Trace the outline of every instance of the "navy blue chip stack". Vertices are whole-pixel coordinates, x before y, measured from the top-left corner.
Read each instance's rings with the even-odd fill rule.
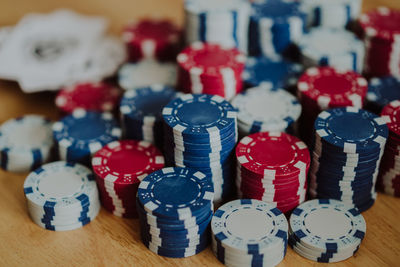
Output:
[[[374,78],[370,79],[368,89],[367,95],[366,100],[367,98],[366,108],[371,111],[377,114],[380,114],[383,108],[392,101],[400,99],[400,79],[392,76],[384,76],[386,77]]]
[[[217,203],[231,194],[233,186],[233,159],[232,155],[237,139],[237,112],[231,104],[219,96],[200,94],[186,94],[172,101],[165,106],[162,112],[165,124],[164,131],[164,154],[167,165],[172,165],[191,168],[198,170],[212,177],[215,195],[213,200]]]
[[[338,108],[321,112],[315,122],[315,138],[313,158],[310,170],[310,195],[313,197],[337,199],[356,206],[361,212],[367,210],[374,204],[376,197],[375,185],[376,183],[380,162],[388,135],[388,128],[384,119],[370,112],[352,107]]]

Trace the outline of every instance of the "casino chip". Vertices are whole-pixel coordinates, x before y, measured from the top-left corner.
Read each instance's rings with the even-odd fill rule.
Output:
[[[219,95],[229,100],[242,90],[242,74],[245,63],[245,55],[241,53],[236,49],[232,48],[231,49],[225,48],[219,45],[196,42],[181,51],[177,58],[179,68],[178,73],[178,88],[185,93],[206,94]]]
[[[252,13],[250,17],[249,36],[249,54],[255,56],[263,55],[267,57],[272,57],[285,52],[292,43],[298,41],[303,35],[305,31],[306,18],[306,14],[300,10],[300,4],[294,1],[288,1],[273,0],[269,1],[259,1],[252,3]]]
[[[121,130],[111,113],[86,112],[85,110],[80,109],[76,109],[72,114],[65,117],[59,121],[53,124],[53,132],[59,159],[71,162],[77,162],[89,166],[91,156],[99,150],[105,145],[113,141],[118,140],[121,136]]]
[[[154,85],[150,86],[126,91],[121,101],[120,106],[121,120],[125,138],[139,140],[147,141],[157,145],[157,147],[162,147],[163,136],[162,115],[161,115],[163,107],[176,97],[177,93],[174,89],[166,86],[158,85]]]
[[[135,64],[129,63],[124,64],[120,69],[118,73],[118,82],[121,88],[125,90],[136,89],[138,88],[151,86],[157,84],[168,86],[175,87],[176,83],[176,65],[173,63],[160,63],[150,59],[141,61]]]
[[[363,217],[355,207],[341,201],[330,199],[314,199],[306,202],[297,207],[292,213],[289,220],[289,244],[296,253],[310,260],[327,263],[343,261],[351,257],[357,252],[366,232],[366,223]]]
[[[395,100],[400,100],[400,79],[392,76],[385,76],[387,77],[376,78],[372,78],[369,83],[368,91],[367,96],[367,103],[366,108],[372,111],[377,114],[380,114],[384,106]]]
[[[16,172],[26,172],[37,168],[44,163],[50,161],[51,155],[51,150],[54,144],[52,136],[52,124],[50,121],[39,115],[24,115],[26,116],[8,120],[0,126],[0,160],[1,168],[7,171]]]
[[[218,44],[224,47],[235,47],[243,52],[247,51],[249,20],[251,9],[249,1],[245,0],[221,0],[217,1],[211,0],[204,0],[200,1],[194,0],[185,0],[184,4],[185,20],[185,36],[186,44],[189,45],[195,42],[204,42]]]
[[[136,195],[140,181],[149,174],[164,167],[164,158],[157,148],[145,141],[123,140],[125,141],[114,141],[106,145],[95,154],[92,159],[92,164],[93,170],[96,175],[97,184],[100,192],[100,197],[103,207],[117,216],[130,218],[131,217],[137,217],[135,201]]]
[[[27,177],[24,183],[24,192],[26,197],[28,210],[32,221],[41,227],[45,229],[56,231],[64,231],[77,229],[87,224],[95,218],[99,212],[100,206],[98,192],[93,174],[89,169],[79,164],[62,161],[59,161],[46,164],[30,173]]]
[[[182,39],[181,35],[181,31],[175,24],[168,20],[143,19],[127,26],[123,29],[122,38],[124,40],[128,53],[128,60],[131,62],[136,62],[142,59],[156,59],[162,61],[175,61],[177,55],[180,49]]]
[[[173,100],[165,106],[162,112],[164,121],[164,154],[167,164],[183,167],[191,168],[202,172],[211,177],[214,184],[214,201],[217,203],[230,196],[232,189],[232,183],[231,179],[233,170],[232,154],[237,140],[237,113],[234,107],[228,102],[221,97],[217,96],[201,94],[185,94]]]
[[[213,215],[213,184],[210,177],[198,171],[192,169],[175,167],[176,168],[165,168],[154,172],[145,177],[141,182],[138,189],[136,205],[139,217],[141,237],[144,244],[151,251],[161,256],[176,258],[188,257],[199,253],[207,247],[209,243],[209,224]]]
[[[245,92],[238,95],[231,101],[232,105],[238,109],[238,128],[240,136],[246,136],[253,133],[269,131],[295,133],[296,123],[301,113],[301,105],[294,96],[282,89],[277,89],[275,92],[264,86],[262,86],[247,89]]]
[[[119,89],[109,84],[102,82],[97,83],[81,83],[66,87],[59,91],[55,99],[55,103],[58,108],[65,114],[69,114],[78,108],[90,111],[107,112],[105,111],[111,112],[115,110],[115,108],[118,104],[121,94]]]
[[[236,184],[240,198],[249,198],[262,200],[278,208],[284,213],[286,213],[292,210],[305,200],[307,189],[307,173],[310,166],[310,155],[307,146],[297,138],[286,133],[272,132],[260,132],[245,137],[241,139],[236,148],[237,170],[237,175]]]
[[[288,223],[285,216],[282,212],[272,205],[259,200],[249,199],[242,199],[240,200],[234,200],[223,205],[217,210],[211,220],[212,242],[212,248],[215,255],[221,262],[227,266],[274,266],[280,263],[285,256],[287,247],[288,237]]]
[[[305,67],[322,66],[331,66],[341,70],[352,70],[361,73],[364,61],[365,50],[363,42],[356,37],[353,33],[344,30],[324,28],[315,28],[301,38],[297,44],[302,55],[302,63]]]
[[[352,107],[333,109],[321,112],[315,122],[315,137],[313,157],[309,175],[310,179],[309,192],[312,197],[323,198],[337,199],[356,206],[360,212],[367,210],[374,204],[376,197],[375,186],[381,159],[385,146],[386,140],[388,136],[388,128],[384,119],[370,112]]]

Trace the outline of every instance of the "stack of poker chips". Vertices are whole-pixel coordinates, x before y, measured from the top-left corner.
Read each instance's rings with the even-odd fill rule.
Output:
[[[281,54],[287,50],[292,43],[298,41],[302,36],[305,31],[306,21],[306,14],[300,10],[300,4],[294,1],[270,0],[268,1],[255,1],[252,5],[252,13],[250,18],[249,35],[249,54],[256,56],[263,55],[269,57]]]
[[[387,194],[395,196],[400,197],[400,100],[395,100],[386,105],[382,111],[381,116],[386,119],[389,130],[389,134],[387,142],[385,148],[384,154],[382,158],[378,179],[377,187],[382,191]]]
[[[378,174],[380,162],[388,135],[388,128],[384,119],[370,112],[352,107],[333,109],[321,112],[315,122],[315,139],[313,157],[309,175],[310,179],[310,183],[309,192],[312,197],[337,199],[356,206],[361,212],[367,210],[374,204],[376,197],[375,186]]]
[[[240,198],[249,198],[261,200],[271,204],[279,208],[282,212],[286,213],[292,210],[305,200],[307,189],[307,174],[310,164],[310,155],[307,146],[297,138],[285,133],[262,132],[250,135],[241,139],[236,148],[237,168],[237,178],[236,183]]]
[[[26,197],[28,209],[31,219],[39,226],[46,229],[56,231],[64,231],[77,229],[85,225],[94,219],[100,211],[100,205],[98,193],[93,173],[87,168],[79,164],[69,163],[61,161],[46,164],[32,172],[28,175],[24,183],[24,193]]]
[[[77,162],[85,165],[90,166],[91,156],[99,150],[105,145],[113,141],[120,139],[121,135],[121,130],[118,125],[117,121],[113,118],[112,114],[106,112],[102,113],[86,111],[82,109],[75,109],[72,114],[65,117],[59,121],[53,124],[53,135],[55,140],[57,153],[60,160],[64,160],[70,162]]]
[[[341,71],[337,69],[329,67],[321,67],[317,68],[309,68],[300,78],[298,82],[298,97],[302,105],[302,114],[299,121],[300,136],[307,144],[311,144],[313,134],[314,122],[319,113],[324,110],[331,108],[350,106],[358,108],[362,108],[367,92],[367,80],[357,73],[352,71]]]
[[[234,107],[228,102],[221,97],[217,96],[200,94],[186,94],[172,101],[165,106],[162,112],[164,120],[164,154],[167,164],[195,169],[200,171],[211,177],[214,184],[214,190],[215,194],[214,201],[219,202],[231,194],[232,184],[232,155],[237,139],[237,113]]]
[[[366,49],[366,59],[364,67],[364,71],[368,76],[375,77],[385,76],[387,75],[400,76],[400,11],[389,9],[385,7],[380,7],[377,9],[369,12],[360,16],[359,22],[363,31],[363,33]]]
[[[129,24],[123,29],[122,38],[124,40],[128,54],[128,61],[135,62],[145,59],[156,59],[160,61],[174,61],[180,49],[182,41],[181,33],[182,33],[178,26],[168,20],[164,19],[157,20],[155,19],[145,19]]]
[[[164,158],[157,148],[145,141],[124,140],[122,141],[115,141],[110,143],[105,146],[94,155],[92,159],[92,165],[96,178],[102,204],[105,209],[117,216],[128,218],[137,217],[135,201],[136,195],[140,181],[149,174],[164,167]]]
[[[238,109],[238,130],[240,136],[246,136],[253,133],[270,131],[277,132],[286,132],[294,134],[297,120],[300,116],[301,112],[301,105],[293,95],[282,89],[272,90],[263,86],[251,88],[238,95],[231,101],[232,105]]]
[[[387,77],[375,78],[370,79],[368,87],[368,91],[366,99],[367,100],[366,107],[369,110],[377,114],[380,114],[383,108],[392,101],[400,99],[400,79],[392,76],[385,76]]]
[[[351,257],[357,252],[366,232],[366,223],[363,217],[355,207],[341,201],[330,199],[319,199],[305,202],[296,208],[291,215],[289,221],[289,244],[295,252],[303,257],[313,261],[329,263],[342,261]]]
[[[124,134],[124,137],[128,139],[143,140],[154,144],[160,147],[162,146],[163,134],[162,117],[161,113],[163,107],[176,97],[177,92],[171,87],[160,85],[152,85],[152,86],[129,90],[125,92],[121,101],[120,105],[121,121]]]
[[[178,89],[186,93],[219,95],[229,100],[242,90],[242,74],[245,64],[245,56],[234,48],[228,48],[215,44],[196,42],[181,51],[177,58],[178,66]]]
[[[249,18],[251,10],[249,1],[245,0],[221,0],[217,1],[211,0],[204,0],[200,1],[194,0],[185,0],[184,6],[185,18],[185,36],[186,44],[188,45],[198,41],[217,44],[226,47],[235,47],[243,52],[247,51],[248,38]]]
[[[153,252],[161,256],[176,258],[188,257],[197,254],[206,248],[209,244],[209,224],[213,215],[213,184],[210,178],[201,172],[186,168],[176,168],[165,168],[152,173],[143,179],[139,186],[136,202],[139,216],[141,238],[146,247]]]
[[[8,120],[0,126],[0,167],[6,171],[17,172],[25,172],[36,169],[41,165],[51,160],[51,152],[54,144],[52,136],[52,122],[40,115],[24,115],[26,116]]]
[[[288,235],[288,223],[284,214],[278,209],[272,205],[259,200],[249,199],[242,199],[229,202],[220,207],[215,213],[211,221],[212,239],[212,248],[215,255],[223,264],[229,267],[244,266],[276,266],[282,261],[286,254]]]

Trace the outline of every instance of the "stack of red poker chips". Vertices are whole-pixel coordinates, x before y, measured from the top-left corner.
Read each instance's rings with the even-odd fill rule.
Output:
[[[380,115],[386,119],[389,130],[389,135],[386,144],[383,156],[381,162],[377,185],[378,189],[384,192],[384,193],[398,197],[400,197],[400,100],[394,100],[385,106]]]
[[[144,141],[124,140],[122,141],[115,141],[108,144],[96,153],[92,159],[92,166],[95,174],[100,195],[101,202],[104,208],[117,216],[129,218],[133,217],[137,217],[136,206],[136,195],[140,181],[149,174],[164,167],[164,158],[158,149],[150,143]]]
[[[308,144],[312,144],[312,137],[314,133],[314,122],[320,112],[327,109],[340,107],[353,106],[358,108],[362,108],[368,89],[368,84],[367,80],[357,73],[353,71],[343,71],[330,67],[320,67],[316,68],[309,68],[300,78],[297,85],[298,89],[297,94],[302,106],[302,114],[299,120],[300,128],[300,134],[303,140]]]
[[[111,112],[115,110],[119,104],[121,94],[121,90],[119,88],[103,82],[99,82],[97,83],[81,83],[62,88],[58,93],[55,99],[56,106],[60,109],[63,114],[69,114],[73,112],[76,108],[83,109],[89,111],[107,112]]]
[[[258,199],[275,205],[284,213],[290,211],[305,201],[307,189],[307,173],[310,166],[310,156],[308,148],[302,141],[295,137],[285,133],[260,132],[243,138],[238,144],[236,149],[237,167],[237,177],[236,184],[238,189],[239,197],[246,199]]]
[[[177,60],[179,66],[178,73],[178,89],[185,93],[204,94],[218,95],[230,100],[237,94],[242,91],[243,86],[242,81],[242,74],[245,62],[245,55],[235,48],[225,48],[219,45],[207,43],[196,42],[186,48],[178,55]]]
[[[370,77],[377,77],[389,75],[400,76],[400,11],[396,10],[392,10],[386,7],[380,7],[363,15],[362,14],[359,20],[363,33],[363,37],[366,45],[366,59],[364,68],[364,72]]]
[[[123,39],[126,45],[128,53],[128,60],[131,62],[136,62],[142,59],[156,59],[160,61],[174,61],[181,48],[182,38],[182,32],[179,27],[168,20],[145,19],[129,25],[123,30]]]

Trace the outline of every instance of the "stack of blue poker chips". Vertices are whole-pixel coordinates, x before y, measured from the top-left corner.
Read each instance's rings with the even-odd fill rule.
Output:
[[[162,147],[163,136],[162,115],[161,117],[162,108],[173,99],[175,98],[178,93],[171,87],[160,85],[152,85],[152,86],[129,90],[125,92],[121,101],[120,106],[121,119],[123,132],[124,137],[128,139],[141,140],[147,141],[154,144],[158,147]]]
[[[65,117],[59,121],[53,124],[53,135],[55,140],[57,153],[60,160],[64,160],[70,162],[75,162],[90,166],[91,156],[105,145],[113,141],[120,139],[121,135],[121,131],[116,120],[113,117],[111,113],[107,113],[89,112],[82,109],[76,109],[72,114]]]
[[[200,94],[186,94],[172,101],[165,106],[163,110],[164,126],[164,142],[163,149],[167,165],[192,168],[211,176],[214,184],[214,190],[215,194],[214,201],[219,202],[224,198],[228,197],[232,193],[233,185],[232,175],[233,167],[233,151],[238,137],[237,128],[237,110],[228,102],[219,96]]]
[[[28,210],[32,221],[44,229],[56,231],[64,231],[77,229],[87,224],[95,218],[99,212],[100,206],[99,195],[92,171],[83,165],[61,161],[46,164],[39,168],[29,174],[24,183],[24,191],[27,201]]]
[[[395,100],[400,100],[400,79],[392,76],[385,76],[387,77],[374,78],[370,79],[367,96],[367,103],[366,108],[376,114],[380,114],[384,106]]]
[[[172,167],[159,170],[152,173],[145,177],[141,182],[138,189],[136,206],[139,218],[142,241],[151,251],[161,256],[176,258],[188,257],[197,254],[206,248],[210,241],[210,230],[209,226],[213,213],[213,184],[210,177],[198,171],[189,168]]]
[[[263,55],[269,57],[284,53],[289,47],[293,43],[301,38],[306,28],[306,14],[301,11],[299,3],[280,0],[270,0],[261,2],[257,1],[252,4],[252,14],[250,18],[249,33],[249,55],[256,56]]]
[[[380,162],[388,135],[388,128],[384,119],[370,112],[352,107],[327,110],[320,113],[315,122],[315,138],[312,164],[309,172],[310,182],[309,190],[312,197],[337,199],[355,205],[361,212],[367,210],[374,204],[376,197],[375,186]]]

